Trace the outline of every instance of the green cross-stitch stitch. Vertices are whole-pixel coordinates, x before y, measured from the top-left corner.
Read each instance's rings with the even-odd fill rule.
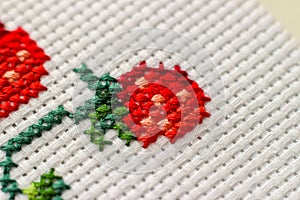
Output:
[[[75,116],[75,123],[79,123],[79,121],[85,119],[89,118],[91,120],[92,124],[89,130],[87,130],[83,133],[90,135],[91,141],[99,146],[99,150],[102,151],[104,146],[112,144],[112,142],[104,140],[106,130],[111,129],[115,129],[118,133],[118,137],[123,140],[125,140],[125,144],[129,146],[131,141],[138,139],[125,125],[121,123],[122,118],[129,112],[126,107],[122,106],[118,100],[114,95],[121,90],[121,88],[116,79],[112,77],[107,73],[103,74],[100,78],[97,78],[97,84],[96,79],[93,74],[92,70],[88,69],[86,64],[82,64],[81,68],[74,69],[74,73],[75,72],[80,74],[80,79],[88,83],[88,88],[92,90],[96,90],[95,96],[91,99],[87,100],[84,105],[80,106],[76,109]],[[117,122],[123,125],[121,126],[116,125]],[[97,86],[95,89],[95,84]]]
[[[9,199],[11,200],[15,199],[16,195],[22,191],[18,186],[17,182],[10,177],[10,172],[13,167],[17,167],[18,165],[12,161],[12,155],[17,152],[21,151],[22,146],[30,144],[34,140],[32,139],[38,138],[42,136],[42,132],[51,130],[54,124],[58,124],[62,123],[63,116],[73,117],[73,114],[65,110],[64,110],[63,106],[59,106],[57,109],[50,112],[45,116],[39,120],[37,124],[34,124],[30,126],[24,131],[15,137],[10,139],[7,143],[1,146],[0,149],[6,153],[6,159],[0,163],[0,165],[3,169],[3,174],[0,181],[2,187],[2,191],[9,194]],[[58,190],[61,191],[63,190]]]
[[[51,200],[55,198],[59,198],[62,199],[61,196],[64,191],[70,189],[70,186],[66,185],[61,177],[54,174],[54,170],[55,169],[51,168],[49,173],[43,174],[41,177],[39,182],[35,182],[31,183],[28,187],[22,190],[22,193],[28,195],[29,200]]]
[[[111,145],[112,141],[107,141],[104,137],[107,129],[115,129],[118,133],[118,137],[126,142],[125,144],[129,146],[131,141],[137,139],[129,129],[120,120],[129,112],[124,106],[120,106],[118,99],[114,96],[121,88],[116,79],[112,77],[107,73],[99,78],[94,75],[93,74],[92,70],[88,69],[86,65],[82,63],[82,67],[78,69],[74,69],[74,71],[81,74],[80,79],[88,83],[88,88],[92,90],[96,90],[96,94],[93,98],[88,100],[81,106],[77,107],[74,116],[76,125],[83,119],[90,118],[92,125],[90,129],[85,131],[85,133],[91,135],[91,141],[99,146],[99,150],[102,151],[105,145]],[[29,186],[22,190],[18,187],[16,180],[10,178],[10,173],[11,169],[19,166],[11,160],[13,153],[21,151],[23,145],[27,145],[32,143],[33,139],[41,137],[44,131],[50,131],[54,124],[61,124],[64,116],[67,116],[73,119],[73,114],[63,109],[63,106],[59,106],[57,109],[50,112],[45,116],[38,120],[37,124],[32,125],[15,137],[11,139],[5,144],[0,147],[1,150],[5,152],[6,156],[6,159],[0,163],[0,165],[3,169],[3,174],[0,180],[3,192],[9,194],[9,199],[13,200],[19,192],[28,195],[29,200],[46,200],[50,199],[55,200],[62,200],[61,196],[64,190],[71,188],[67,185],[66,185],[61,177],[54,175],[54,169],[51,169],[49,173],[41,176],[40,182],[34,182]],[[112,109],[112,105],[114,105],[115,109]]]

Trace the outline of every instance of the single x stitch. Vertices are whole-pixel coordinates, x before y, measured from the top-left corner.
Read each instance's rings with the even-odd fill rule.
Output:
[[[81,68],[75,68],[73,71],[80,74],[80,76],[81,74],[80,79],[83,81],[88,83],[88,88],[92,90],[96,90],[97,88],[98,83],[99,79],[98,77],[94,75],[92,70],[87,68],[87,65],[83,63]]]
[[[51,58],[45,54],[43,50],[37,46],[36,42],[31,39],[27,33],[22,28],[12,31],[5,30],[3,24],[0,23],[0,118],[5,118],[12,112],[17,110],[20,104],[27,104],[30,98],[37,98],[39,92],[47,90],[47,88],[40,83],[41,76],[49,74],[42,65],[47,61]]]
[[[1,146],[1,150],[5,152],[6,158],[4,161],[0,162],[0,165],[3,169],[3,175],[0,181],[2,188],[3,193],[9,193],[10,198],[8,199],[13,200],[18,193],[21,193],[21,189],[18,186],[16,180],[10,178],[10,171],[14,168],[19,166],[13,162],[12,157],[14,153],[21,151],[23,145],[27,145],[32,143],[33,139],[41,137],[44,131],[48,131],[52,129],[53,125],[57,124],[61,124],[64,116],[73,117],[73,114],[65,110],[64,110],[63,106],[59,106],[58,109],[52,111],[38,121],[38,123],[30,126],[26,130],[22,132],[17,136],[9,140],[5,145]]]

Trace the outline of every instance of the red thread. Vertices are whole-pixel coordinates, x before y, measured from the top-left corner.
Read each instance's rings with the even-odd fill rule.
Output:
[[[44,91],[48,89],[40,83],[40,76],[49,74],[42,65],[51,58],[45,54],[43,50],[37,46],[36,42],[29,37],[28,33],[21,28],[13,31],[9,31],[5,30],[4,25],[0,22],[0,118],[7,117],[9,113],[18,109],[20,104],[27,104],[30,98],[37,98],[39,91]]]
[[[203,118],[211,116],[206,110],[204,106],[206,102],[210,101],[210,98],[205,95],[203,90],[199,87],[197,83],[189,78],[186,71],[181,70],[180,66],[174,66],[174,70],[166,70],[161,62],[158,68],[149,68],[144,60],[129,72],[121,76],[118,81],[124,89],[117,94],[122,103],[129,108],[129,114],[123,118],[123,121],[137,137],[139,141],[143,142],[144,149],[150,144],[156,141],[157,137],[161,135],[169,138],[172,143],[194,128],[198,124],[202,123]]]

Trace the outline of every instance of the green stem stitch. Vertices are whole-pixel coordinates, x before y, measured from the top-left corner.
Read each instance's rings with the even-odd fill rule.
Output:
[[[65,110],[63,106],[59,106],[57,110],[54,110],[50,112],[45,116],[39,120],[37,124],[34,124],[28,127],[26,131],[21,132],[18,136],[12,138],[4,145],[0,147],[1,150],[5,152],[6,158],[4,161],[0,162],[0,166],[3,167],[3,175],[0,180],[3,192],[10,194],[10,200],[13,200],[18,193],[22,193],[16,181],[16,180],[10,178],[10,173],[11,169],[18,166],[12,159],[12,155],[17,152],[21,151],[23,145],[27,145],[32,143],[33,139],[41,137],[43,131],[47,131],[51,130],[54,124],[61,124],[64,116],[73,117],[73,114]]]
[[[80,106],[79,106],[76,108],[74,116],[75,120],[75,124],[78,124],[80,121],[88,118],[90,113],[91,113],[96,110],[95,109],[96,105],[100,103],[100,99],[96,96],[95,97],[86,101],[85,101],[84,105]]]
[[[112,77],[107,73],[103,75],[99,78],[95,78],[91,69],[88,69],[86,64],[82,64],[81,68],[77,68],[73,70],[81,75],[80,79],[88,83],[88,88],[92,90],[96,90],[96,94],[93,98],[88,100],[81,106],[77,107],[75,114],[75,123],[78,124],[81,120],[85,119],[90,118],[92,125],[88,131],[87,129],[84,133],[90,135],[91,141],[99,146],[99,150],[102,151],[104,145],[109,145],[113,142],[104,140],[104,137],[107,129],[115,129],[118,133],[119,138],[126,141],[125,145],[129,146],[131,141],[137,139],[131,131],[121,122],[123,117],[129,112],[126,107],[122,106],[118,99],[114,95],[121,90],[121,88],[116,79]]]
[[[88,83],[88,88],[92,90],[96,90],[97,88],[97,86],[99,79],[97,76],[93,75],[93,71],[90,69],[88,69],[86,64],[82,63],[82,64],[81,68],[77,68],[73,69],[73,71],[80,74],[80,76],[81,74],[80,79],[83,81]]]

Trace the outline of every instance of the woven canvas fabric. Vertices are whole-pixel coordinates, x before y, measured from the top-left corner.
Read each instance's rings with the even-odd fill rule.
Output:
[[[74,124],[73,120],[65,118],[62,124],[58,125],[13,156],[14,160],[20,166],[12,170],[12,177],[17,180],[21,188],[25,188],[53,166],[57,174],[61,175],[72,188],[63,194],[64,199],[255,199],[298,199],[300,195],[299,125],[300,117],[299,105],[300,80],[299,53],[297,42],[254,0],[161,0],[157,1],[145,0],[140,1],[128,0],[89,0],[85,1],[33,0],[13,0],[0,2],[0,19],[9,30],[21,25],[52,59],[44,65],[50,75],[40,80],[49,90],[41,93],[39,98],[31,99],[28,105],[22,105],[19,110],[0,122],[1,130],[1,145],[22,131],[59,105],[63,105],[67,110],[74,111],[76,105],[74,101],[81,90],[84,97],[90,95],[72,69],[76,67],[100,45],[108,39],[128,30],[139,27],[152,27],[174,30],[198,42],[208,53],[215,69],[218,73],[217,80],[210,80],[206,77],[193,77],[200,83],[202,79],[208,83],[203,89],[211,89],[213,102],[209,108],[213,120],[206,123],[214,123],[209,130],[201,135],[202,139],[189,142],[189,146],[171,157],[162,150],[148,162],[161,163],[156,169],[145,173],[124,172],[103,164],[101,158],[116,157],[125,150],[124,144],[118,143],[118,149],[100,152],[82,132],[82,127]],[[121,68],[113,73],[118,73],[145,57],[151,59],[151,54],[142,52],[120,63]],[[131,162],[140,167],[146,164],[131,157]],[[222,87],[214,86],[214,81],[222,81]],[[0,199],[7,199],[6,195],[1,192]],[[165,158],[170,158],[172,162],[163,162]],[[159,54],[163,58],[168,59],[168,55]],[[1,160],[6,156],[0,151]],[[132,148],[139,149],[137,142]],[[18,199],[27,198],[19,194]],[[224,109],[224,116],[219,110]],[[110,50],[108,46],[103,52]]]

